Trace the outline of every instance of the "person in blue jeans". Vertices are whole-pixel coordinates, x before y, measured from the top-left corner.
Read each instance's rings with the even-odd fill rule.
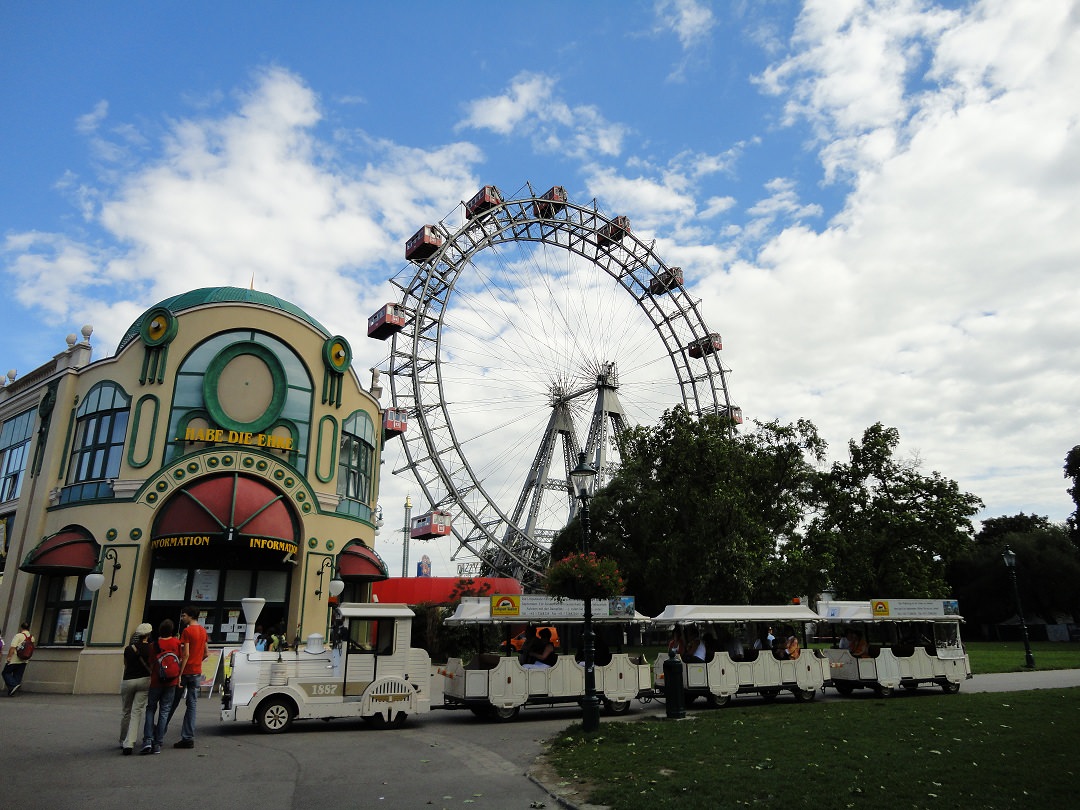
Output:
[[[151,677],[144,725],[142,754],[159,754],[171,712],[174,693],[180,677],[162,679],[159,672],[158,659],[163,653],[173,652],[179,661],[182,652],[180,642],[174,635],[175,625],[171,619],[164,619],[159,626],[157,640],[151,644],[150,655]]]
[[[202,664],[207,654],[207,633],[204,627],[198,622],[199,610],[192,606],[187,606],[182,609],[180,619],[183,630],[180,635],[182,672],[181,683],[186,695],[186,703],[180,740],[174,744],[174,748],[189,749],[194,747],[195,725],[202,671]]]

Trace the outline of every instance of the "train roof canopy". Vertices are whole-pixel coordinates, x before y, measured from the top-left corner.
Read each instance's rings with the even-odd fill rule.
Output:
[[[680,623],[711,622],[747,622],[770,621],[780,623],[815,622],[822,619],[805,605],[786,604],[777,605],[668,605],[663,612],[652,620],[654,624],[671,626]]]

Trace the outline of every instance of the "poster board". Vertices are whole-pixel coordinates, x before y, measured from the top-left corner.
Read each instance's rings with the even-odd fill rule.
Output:
[[[221,665],[223,650],[210,648],[208,652],[207,658],[203,660],[202,673],[199,685],[200,690],[206,689],[208,698],[212,693],[214,685],[216,681]]]

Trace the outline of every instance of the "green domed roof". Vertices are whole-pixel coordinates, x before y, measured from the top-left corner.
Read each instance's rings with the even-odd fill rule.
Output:
[[[118,346],[117,353],[123,350],[128,344],[139,336],[141,325],[149,312],[158,308],[166,308],[175,315],[187,310],[210,304],[229,303],[250,303],[276,309],[290,314],[304,321],[328,337],[330,333],[317,321],[298,307],[273,295],[256,290],[230,287],[209,287],[186,292],[166,299],[147,309],[125,333]]]

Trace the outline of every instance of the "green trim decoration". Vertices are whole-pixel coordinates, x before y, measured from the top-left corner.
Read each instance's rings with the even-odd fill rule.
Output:
[[[315,549],[319,543],[315,537],[310,537],[307,542],[308,547],[311,549]]]
[[[317,433],[317,442],[314,467],[316,478],[322,483],[328,483],[333,480],[336,470],[340,427],[338,422],[332,415],[324,415],[319,422]],[[326,442],[328,462],[326,465],[328,469],[324,476],[322,469],[324,462],[324,433],[327,423],[332,427],[332,434]]]
[[[325,368],[324,375],[322,399],[323,404],[331,403],[336,407],[340,407],[342,400],[342,384],[344,372],[348,369],[352,361],[352,350],[347,340],[341,336],[333,336],[324,342],[323,351],[323,359]]]
[[[138,528],[134,528],[130,531],[129,535],[131,539],[136,541],[141,539],[143,534],[142,530]]]
[[[152,460],[157,427],[160,413],[160,399],[154,395],[144,395],[134,404],[127,457],[129,466],[137,469],[144,467]],[[143,408],[148,403],[153,404],[153,415],[151,421],[149,436],[147,441],[145,458],[140,461],[135,459],[136,438],[139,434],[142,418]]]
[[[209,363],[204,376],[202,390],[204,402],[213,422],[223,428],[240,432],[262,433],[280,417],[288,390],[286,374],[280,361],[270,349],[256,342],[246,341],[233,344],[220,351]],[[221,377],[229,363],[236,358],[245,355],[255,356],[265,364],[273,379],[273,392],[270,404],[261,416],[248,422],[241,422],[230,417],[219,400],[218,389]]]

